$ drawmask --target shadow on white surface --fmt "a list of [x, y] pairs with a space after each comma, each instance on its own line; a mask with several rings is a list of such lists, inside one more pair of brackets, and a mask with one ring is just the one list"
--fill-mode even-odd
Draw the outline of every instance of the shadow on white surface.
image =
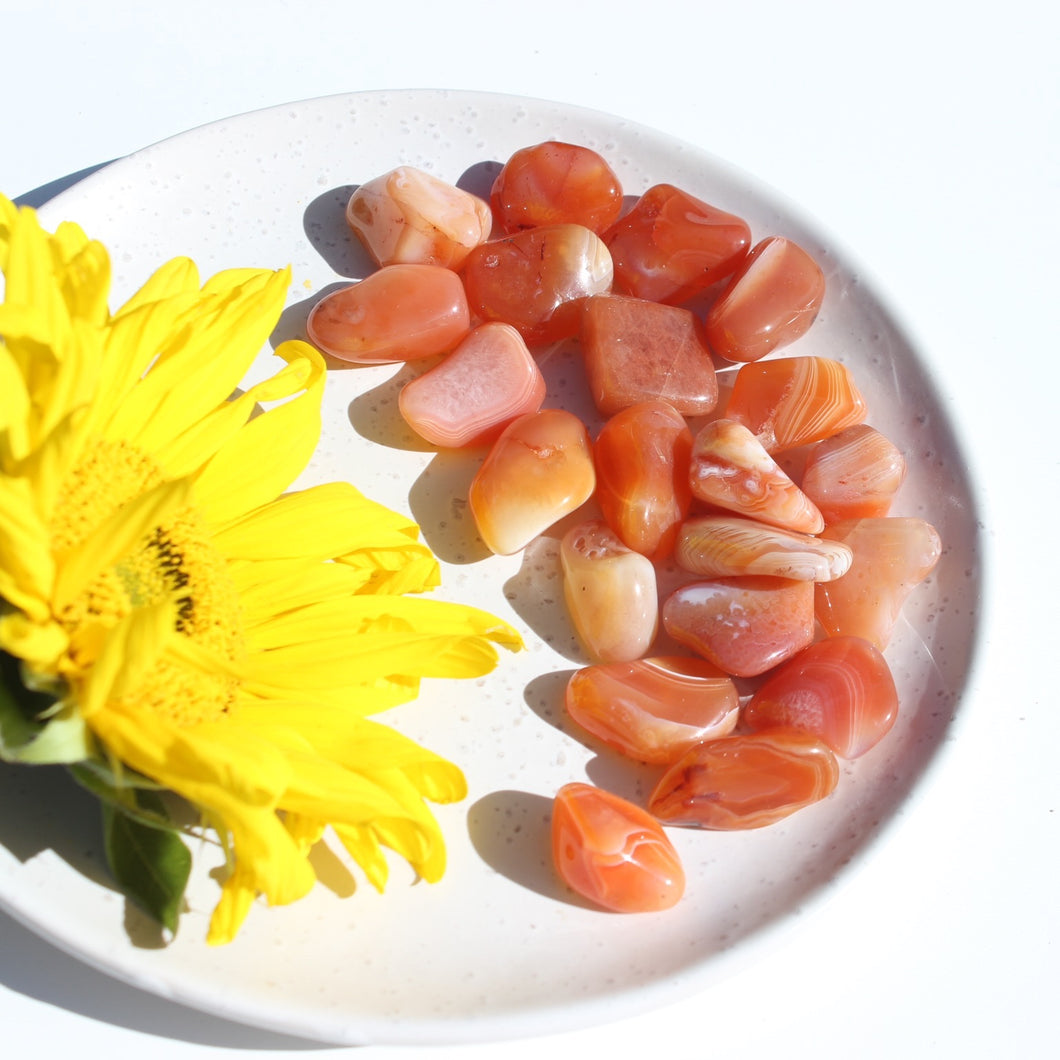
[[108, 161], [92, 165], [72, 174], [59, 178], [17, 197], [13, 200], [16, 206], [27, 206], [37, 209], [61, 193], [67, 190], [80, 181], [112, 163]]
[[228, 1021], [149, 994], [110, 977], [75, 959], [34, 934], [14, 919], [0, 912], [0, 986], [42, 1003], [64, 1009], [79, 1016], [152, 1036], [219, 1048], [286, 1051], [322, 1050], [332, 1048], [324, 1044], [262, 1030]]

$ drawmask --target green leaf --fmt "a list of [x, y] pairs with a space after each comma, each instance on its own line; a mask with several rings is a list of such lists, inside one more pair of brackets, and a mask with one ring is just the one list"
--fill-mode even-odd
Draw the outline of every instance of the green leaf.
[[139, 790], [135, 792], [136, 805], [128, 809], [110, 800], [103, 801], [104, 839], [108, 864], [116, 882], [127, 896], [171, 932], [176, 931], [192, 861], [191, 855], [175, 827], [154, 822], [169, 821], [164, 804], [155, 792]]
[[62, 703], [52, 692], [28, 688], [24, 680], [21, 661], [8, 653], [0, 651], [0, 760], [30, 764], [77, 763], [92, 752], [92, 737], [74, 706]]

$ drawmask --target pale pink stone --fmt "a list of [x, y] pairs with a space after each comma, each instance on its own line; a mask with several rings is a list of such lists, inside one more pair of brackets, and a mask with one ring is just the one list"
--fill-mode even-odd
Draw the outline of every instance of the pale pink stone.
[[462, 264], [470, 250], [488, 238], [492, 227], [492, 213], [487, 202], [430, 174], [410, 166], [401, 166], [358, 187], [348, 201], [346, 212], [347, 223], [379, 265], [402, 263], [434, 264], [456, 269]]
[[456, 448], [492, 442], [508, 424], [520, 416], [540, 410], [546, 391], [545, 380], [525, 342], [515, 327], [490, 321], [477, 327], [440, 363], [404, 387], [399, 396], [399, 410], [406, 421], [424, 439], [438, 446]]

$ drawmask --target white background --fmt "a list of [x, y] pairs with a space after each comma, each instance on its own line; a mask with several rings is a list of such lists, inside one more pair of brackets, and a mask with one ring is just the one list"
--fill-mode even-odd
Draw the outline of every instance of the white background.
[[283, 102], [363, 89], [441, 87], [514, 93], [606, 110], [695, 143], [778, 189], [844, 244], [918, 341], [935, 370], [981, 489], [988, 578], [980, 656], [951, 738], [919, 799], [820, 915], [755, 964], [701, 995], [633, 1020], [547, 1039], [465, 1047], [329, 1049], [231, 1025], [110, 981], [58, 952], [0, 913], [0, 1048], [6, 1056], [152, 1056], [155, 1060], [347, 1054], [359, 1060], [466, 1057], [631, 1057], [689, 1048], [709, 1057], [1046, 1057], [1058, 1051], [1060, 711], [1053, 666], [1060, 629], [1056, 571], [1058, 331], [1056, 320], [1060, 124], [1057, 61], [1060, 21], [1052, 3], [1012, 0], [1005, 5], [899, 0], [877, 5], [817, 0], [730, 3], [429, 0], [392, 3], [188, 0], [179, 5], [51, 0], [33, 5], [0, 0], [0, 192], [37, 205], [50, 184], [202, 123]]

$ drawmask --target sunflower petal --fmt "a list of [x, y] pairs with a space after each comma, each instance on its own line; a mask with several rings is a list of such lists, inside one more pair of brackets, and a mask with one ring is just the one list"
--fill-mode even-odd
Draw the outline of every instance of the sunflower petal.
[[230, 439], [234, 438], [250, 419], [258, 403], [282, 400], [305, 388], [307, 381], [317, 374], [316, 365], [292, 345], [284, 344], [277, 351], [277, 355], [286, 360], [285, 367], [271, 377], [251, 387], [231, 400], [223, 402], [177, 436], [159, 443], [155, 453], [159, 463], [173, 476], [188, 474], [198, 469], [214, 456]]
[[[314, 368], [303, 393], [253, 419], [209, 460], [197, 477], [197, 493], [200, 507], [211, 522], [220, 523], [272, 501], [286, 489], [304, 469], [315, 449], [320, 435], [320, 407], [325, 377], [325, 364], [317, 353], [301, 342], [282, 345], [277, 352], [286, 357], [303, 356]], [[255, 467], [254, 475], [245, 474], [247, 467]]]

